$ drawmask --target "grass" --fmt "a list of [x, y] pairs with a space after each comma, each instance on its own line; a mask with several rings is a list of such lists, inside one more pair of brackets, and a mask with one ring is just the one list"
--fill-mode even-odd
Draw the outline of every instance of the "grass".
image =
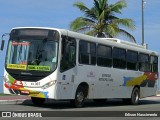
[[10, 96], [10, 94], [6, 94], [0, 93], [0, 96]]

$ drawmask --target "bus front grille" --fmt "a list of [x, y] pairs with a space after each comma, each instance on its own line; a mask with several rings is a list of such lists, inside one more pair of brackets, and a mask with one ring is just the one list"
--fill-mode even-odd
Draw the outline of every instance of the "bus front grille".
[[47, 76], [34, 76], [26, 75], [16, 74], [10, 73], [11, 76], [15, 79], [21, 81], [28, 81], [32, 82], [33, 81], [34, 82], [42, 79], [46, 77]]

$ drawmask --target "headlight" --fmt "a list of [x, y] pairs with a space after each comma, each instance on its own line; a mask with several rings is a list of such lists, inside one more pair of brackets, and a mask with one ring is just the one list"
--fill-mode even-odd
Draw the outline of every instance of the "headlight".
[[51, 81], [46, 84], [42, 86], [42, 89], [45, 89], [50, 87], [57, 82], [55, 81], [57, 80], [52, 80], [54, 81]]

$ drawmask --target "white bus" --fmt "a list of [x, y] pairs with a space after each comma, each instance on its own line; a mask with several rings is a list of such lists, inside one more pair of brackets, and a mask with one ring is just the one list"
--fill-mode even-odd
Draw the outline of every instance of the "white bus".
[[[39, 105], [43, 104], [46, 99], [63, 100], [70, 100], [72, 105], [76, 107], [83, 107], [85, 99], [92, 99], [97, 102], [105, 102], [106, 99], [113, 98], [122, 98], [126, 102], [136, 105], [139, 103], [139, 99], [144, 97], [156, 95], [158, 76], [158, 53], [147, 49], [143, 46], [114, 38], [97, 38], [61, 29], [36, 27], [21, 27], [17, 28], [13, 28], [9, 34], [10, 36], [8, 44], [5, 62], [4, 81], [4, 94], [30, 95], [34, 104]], [[2, 38], [2, 44], [1, 49], [3, 51], [4, 41]]]

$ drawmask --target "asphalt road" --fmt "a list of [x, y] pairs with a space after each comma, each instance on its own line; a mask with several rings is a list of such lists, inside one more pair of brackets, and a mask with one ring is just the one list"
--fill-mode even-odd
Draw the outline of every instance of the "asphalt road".
[[[64, 120], [62, 119], [69, 120], [75, 119], [78, 120], [87, 120], [85, 119], [92, 120], [104, 120], [109, 119], [116, 120], [114, 119], [125, 120], [138, 120], [159, 120], [160, 118], [160, 117], [115, 117], [109, 118], [111, 117], [96, 117], [96, 113], [98, 116], [100, 112], [101, 113], [105, 112], [109, 115], [112, 114], [116, 115], [117, 114], [123, 114], [122, 116], [126, 113], [131, 113], [132, 115], [132, 112], [137, 113], [141, 113], [144, 111], [149, 114], [154, 113], [158, 113], [156, 114], [160, 115], [160, 97], [149, 97], [151, 98], [146, 98], [141, 100], [139, 105], [135, 106], [129, 105], [124, 104], [121, 100], [113, 99], [109, 100], [104, 104], [99, 104], [95, 103], [92, 101], [87, 101], [84, 108], [72, 108], [69, 103], [70, 102], [60, 101], [47, 101], [44, 105], [40, 107], [33, 105], [30, 101], [26, 101], [22, 104], [16, 104], [18, 105], [12, 104], [1, 104], [0, 107], [0, 111], [14, 111], [22, 113], [26, 111], [38, 113], [45, 113], [45, 112], [52, 116], [57, 112], [59, 112], [57, 117], [34, 118], [34, 120], [51, 120], [49, 119], [56, 120]], [[65, 116], [69, 115], [73, 116], [71, 115], [75, 116], [77, 115], [82, 116], [84, 117], [60, 117], [62, 113]], [[5, 119], [12, 120], [17, 120], [22, 118], [5, 118], [0, 118], [2, 120], [7, 120]], [[86, 114], [90, 114], [90, 116], [86, 118]], [[28, 118], [24, 118], [22, 119], [24, 120], [25, 120]], [[159, 113], [157, 112], [158, 110], [159, 112]]]

